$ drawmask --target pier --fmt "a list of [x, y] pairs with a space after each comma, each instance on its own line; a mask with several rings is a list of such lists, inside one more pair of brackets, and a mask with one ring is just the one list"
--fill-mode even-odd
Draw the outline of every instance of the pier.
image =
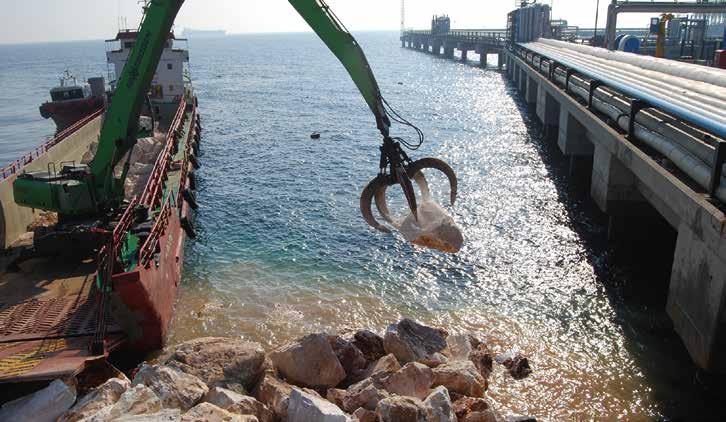
[[500, 30], [489, 31], [483, 30], [458, 30], [442, 34], [432, 33], [432, 31], [405, 31], [401, 38], [402, 47], [418, 50], [448, 59], [455, 59], [455, 50], [460, 50], [460, 61], [468, 62], [470, 51], [480, 55], [480, 67], [488, 67], [488, 55], [497, 55], [499, 69], [503, 68], [504, 52], [506, 41], [506, 30]]
[[[720, 95], [708, 93], [709, 88], [723, 92], [723, 85], [713, 85], [697, 76], [699, 65], [682, 64], [685, 74], [675, 75], [657, 67], [646, 69], [620, 61], [625, 53], [610, 54], [609, 50], [552, 40], [548, 6], [536, 5], [515, 10], [509, 17], [510, 27], [507, 31], [468, 30], [433, 31], [404, 31], [401, 37], [402, 46], [438, 55], [454, 59], [454, 49], [461, 50], [461, 60], [466, 62], [468, 51], [482, 54], [482, 65], [486, 66], [486, 55], [498, 54], [500, 68], [536, 114], [544, 129], [546, 139], [555, 144], [571, 163], [570, 175], [575, 181], [589, 180], [589, 194], [600, 209], [610, 217], [611, 232], [624, 222], [663, 218], [677, 233], [666, 310], [694, 362], [706, 371], [726, 373], [726, 208], [726, 180], [723, 176], [726, 159], [726, 105]], [[726, 12], [726, 4], [709, 5], [709, 12]], [[608, 35], [612, 39], [614, 33], [611, 24]]]

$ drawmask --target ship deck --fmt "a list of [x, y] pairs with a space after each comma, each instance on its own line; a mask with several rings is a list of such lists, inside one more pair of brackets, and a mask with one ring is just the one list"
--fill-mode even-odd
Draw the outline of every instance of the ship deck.
[[[90, 346], [98, 328], [98, 311], [99, 297], [97, 293], [96, 272], [99, 264], [93, 259], [77, 262], [59, 257], [35, 257], [31, 259], [18, 259], [22, 252], [32, 246], [32, 233], [28, 232], [15, 241], [9, 248], [0, 251], [0, 383], [21, 383], [50, 380], [79, 374], [88, 366], [125, 345], [128, 340], [120, 325], [113, 320], [112, 312], [106, 312], [105, 343], [105, 355], [93, 355]], [[182, 172], [176, 168], [168, 172], [165, 191], [167, 195], [175, 195], [178, 191]], [[181, 139], [187, 139], [193, 123], [191, 118], [194, 114], [188, 110], [186, 122], [180, 129]], [[172, 159], [179, 160], [184, 158], [184, 151], [181, 147]], [[73, 149], [73, 154], [85, 152], [85, 148]], [[86, 144], [86, 140], [78, 138], [71, 141]], [[74, 155], [70, 159], [81, 159]]]
[[[96, 332], [98, 307], [95, 283], [96, 264], [92, 260], [76, 263], [72, 263], [60, 258], [38, 258], [23, 262], [11, 270], [6, 268], [0, 275], [0, 382], [44, 380], [75, 374], [84, 368], [86, 362], [98, 358], [90, 352], [89, 344]], [[107, 333], [108, 348], [112, 350], [121, 344], [123, 335], [119, 327], [110, 318]]]

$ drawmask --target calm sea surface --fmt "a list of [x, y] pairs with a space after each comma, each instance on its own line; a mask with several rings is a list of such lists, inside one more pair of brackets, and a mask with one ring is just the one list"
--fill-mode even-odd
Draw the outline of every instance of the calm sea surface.
[[[272, 347], [310, 331], [366, 328], [380, 330], [403, 315], [446, 328], [452, 333], [477, 332], [499, 352], [517, 348], [530, 357], [535, 372], [524, 381], [514, 381], [497, 368], [488, 394], [501, 408], [547, 420], [651, 420], [657, 418], [715, 419], [723, 402], [691, 364], [664, 311], [668, 271], [656, 271], [657, 277], [644, 277], [639, 269], [616, 265], [606, 247], [604, 221], [587, 201], [570, 200], [564, 162], [542, 141], [536, 120], [501, 74], [401, 49], [395, 33], [359, 34], [386, 98], [427, 133], [427, 141], [415, 157], [428, 155], [444, 158], [459, 172], [461, 197], [452, 211], [465, 233], [467, 244], [455, 257], [414, 248], [398, 237], [379, 234], [366, 227], [358, 212], [359, 192], [377, 172], [379, 139], [371, 114], [340, 65], [313, 35], [254, 35], [190, 41], [191, 69], [203, 119], [202, 163], [199, 182], [198, 241], [188, 243], [182, 288], [171, 337], [171, 344], [198, 336], [240, 336]], [[40, 117], [37, 108], [65, 68], [84, 78], [107, 73], [102, 41], [0, 47], [0, 166], [52, 135], [55, 126]], [[434, 189], [443, 200], [448, 191], [440, 179]], [[315, 130], [323, 135], [317, 142], [308, 138]]]

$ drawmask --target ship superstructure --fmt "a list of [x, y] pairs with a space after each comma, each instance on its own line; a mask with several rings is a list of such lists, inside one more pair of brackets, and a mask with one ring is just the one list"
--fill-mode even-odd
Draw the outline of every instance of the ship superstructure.
[[[176, 44], [186, 43], [187, 39], [177, 39], [174, 34], [170, 33], [166, 42], [149, 90], [149, 99], [154, 108], [154, 114], [167, 121], [173, 116], [179, 101], [190, 88], [191, 84], [188, 71], [189, 53], [187, 48], [177, 48]], [[119, 75], [121, 75], [138, 36], [138, 30], [121, 30], [114, 39], [106, 40], [106, 53], [111, 89], [115, 90]]]

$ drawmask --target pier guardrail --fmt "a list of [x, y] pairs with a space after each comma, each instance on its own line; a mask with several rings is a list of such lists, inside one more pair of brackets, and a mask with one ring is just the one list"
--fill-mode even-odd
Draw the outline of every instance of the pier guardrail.
[[445, 42], [459, 42], [475, 44], [486, 44], [504, 47], [507, 41], [507, 30], [454, 30], [444, 33], [434, 33], [429, 30], [414, 30], [404, 31], [401, 36], [403, 38], [418, 37], [416, 36], [432, 37]]
[[[536, 44], [519, 45], [515, 54], [535, 71], [563, 89], [567, 93], [574, 95], [576, 91], [588, 108], [608, 115], [608, 110], [595, 106], [596, 95], [605, 89], [618, 94], [623, 99], [623, 106], [619, 107], [615, 104], [604, 103], [618, 110], [614, 115], [609, 116], [631, 141], [636, 144], [643, 143], [666, 157], [682, 172], [697, 184], [713, 199], [726, 203], [726, 192], [722, 183], [726, 158], [726, 141], [721, 137], [726, 136], [726, 128], [721, 123], [685, 109], [673, 99], [669, 100], [661, 98], [663, 94], [646, 92], [619, 79], [611, 79], [602, 74], [555, 53], [538, 49]], [[657, 110], [669, 119], [686, 124], [691, 128], [682, 132], [689, 134], [674, 140], [659, 131], [660, 123], [655, 126], [647, 125], [639, 119], [640, 113], [649, 110]], [[576, 77], [582, 87], [578, 86], [574, 83]]]
[[102, 107], [59, 133], [55, 136], [30, 152], [25, 154], [0, 170], [0, 181], [4, 180], [20, 172], [25, 167], [44, 154], [51, 148], [74, 134], [84, 126], [104, 112], [105, 107]]

